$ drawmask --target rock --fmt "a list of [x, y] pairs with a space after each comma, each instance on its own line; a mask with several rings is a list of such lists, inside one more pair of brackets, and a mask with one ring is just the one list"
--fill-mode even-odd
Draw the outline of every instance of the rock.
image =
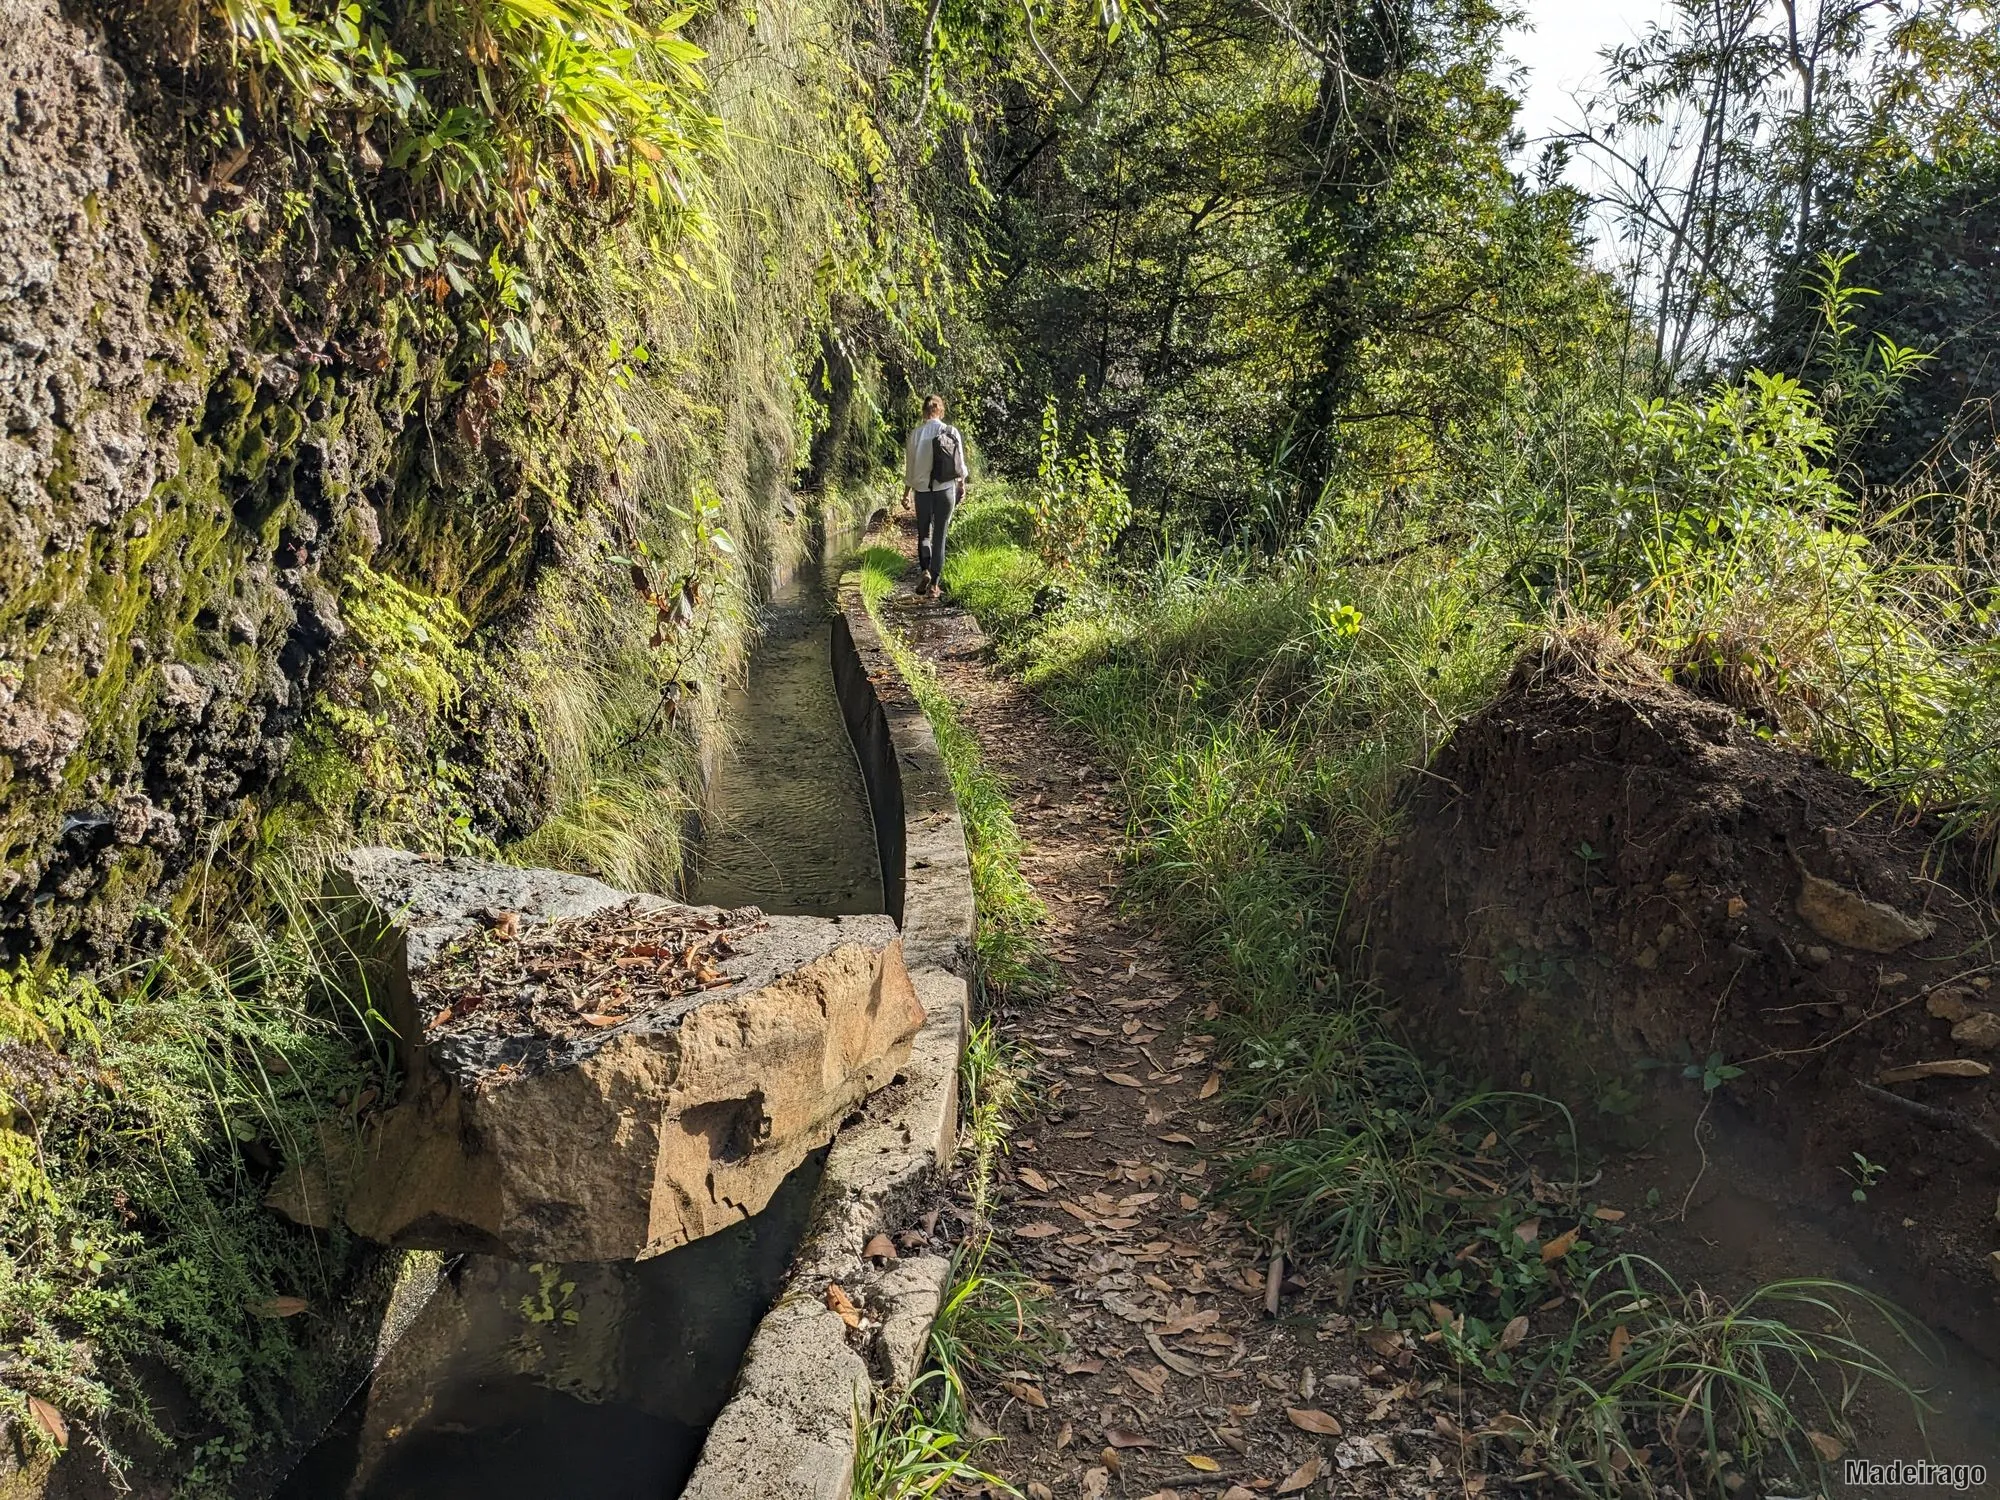
[[1926, 1000], [1926, 1008], [1930, 1016], [1956, 1024], [1975, 1012], [1974, 993], [1971, 989], [1961, 986], [1947, 986], [1931, 993]]
[[1802, 886], [1795, 905], [1799, 915], [1819, 936], [1845, 947], [1873, 953], [1892, 953], [1931, 935], [1935, 925], [1927, 921], [1910, 919], [1892, 907], [1869, 899], [1838, 884], [1802, 871]]
[[1954, 1042], [1985, 1050], [2000, 1050], [2000, 1013], [1979, 1011], [1967, 1015], [1953, 1026], [1950, 1037]]
[[[583, 877], [463, 860], [427, 860], [389, 850], [360, 850], [342, 869], [350, 946], [361, 955], [370, 991], [402, 1037], [408, 1082], [401, 1102], [367, 1122], [349, 1159], [288, 1167], [267, 1202], [303, 1222], [323, 1221], [336, 1194], [347, 1226], [367, 1238], [402, 1248], [478, 1251], [546, 1261], [648, 1258], [759, 1212], [794, 1166], [831, 1139], [843, 1118], [902, 1068], [923, 1018], [890, 917], [761, 917], [632, 896]], [[456, 1023], [426, 1008], [425, 984], [455, 943], [494, 929], [505, 914], [524, 931], [565, 923], [564, 931], [624, 911], [635, 921], [738, 922], [706, 988], [639, 998], [574, 1035], [476, 1016]]]

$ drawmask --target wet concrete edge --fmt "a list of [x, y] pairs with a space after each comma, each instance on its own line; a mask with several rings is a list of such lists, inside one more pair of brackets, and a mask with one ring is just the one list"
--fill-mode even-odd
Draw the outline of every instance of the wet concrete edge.
[[[682, 1500], [843, 1500], [850, 1494], [857, 1420], [872, 1408], [876, 1384], [905, 1385], [917, 1368], [950, 1274], [944, 1256], [909, 1257], [876, 1269], [861, 1253], [874, 1233], [909, 1227], [926, 1184], [951, 1158], [958, 1129], [958, 1065], [967, 1027], [975, 907], [963, 823], [929, 723], [885, 648], [862, 599], [858, 572], [842, 576], [831, 644], [836, 689], [871, 799], [890, 912], [901, 924], [905, 961], [927, 1015], [904, 1072], [845, 1125], [833, 1143], [791, 1276], [754, 1336], [730, 1399], [712, 1427]], [[864, 1314], [864, 1328], [854, 1331], [827, 1304], [828, 1285], [838, 1285]]]

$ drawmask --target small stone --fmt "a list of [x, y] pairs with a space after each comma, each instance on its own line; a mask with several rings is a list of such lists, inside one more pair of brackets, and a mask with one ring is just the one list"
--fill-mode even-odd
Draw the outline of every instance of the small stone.
[[1658, 959], [1658, 952], [1653, 946], [1648, 946], [1640, 951], [1633, 959], [1634, 964], [1643, 970], [1652, 971], [1657, 967]]
[[1803, 949], [1803, 956], [1808, 964], [1816, 968], [1823, 967], [1831, 961], [1832, 955], [1830, 949], [1822, 945], [1810, 945]]
[[1887, 904], [1869, 899], [1828, 880], [1802, 872], [1802, 884], [1796, 903], [1797, 914], [1820, 936], [1848, 948], [1883, 954], [1894, 952], [1931, 935], [1936, 927], [1927, 920], [1911, 919]]
[[1974, 1013], [1974, 992], [1967, 988], [1959, 986], [1948, 986], [1932, 992], [1927, 999], [1926, 1008], [1930, 1016], [1956, 1024]]
[[1953, 1026], [1951, 1037], [1954, 1042], [1985, 1050], [2000, 1050], [2000, 1013], [1980, 1011], [1969, 1015]]

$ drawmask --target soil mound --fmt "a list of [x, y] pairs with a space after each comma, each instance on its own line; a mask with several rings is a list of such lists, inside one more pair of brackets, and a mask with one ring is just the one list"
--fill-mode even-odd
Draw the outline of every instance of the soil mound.
[[1369, 960], [1411, 1041], [1472, 1074], [1561, 1096], [1586, 1125], [1677, 1117], [1714, 1088], [1722, 1117], [1753, 1126], [1788, 1148], [1802, 1195], [1846, 1205], [1860, 1172], [1874, 1228], [1921, 1271], [1949, 1271], [1991, 1289], [2000, 1270], [1995, 1205], [2000, 1176], [2000, 1005], [1992, 903], [1941, 857], [1930, 829], [1899, 820], [1881, 796], [1808, 756], [1761, 741], [1725, 708], [1678, 690], [1616, 648], [1564, 637], [1523, 658], [1498, 701], [1460, 728], [1406, 797], [1406, 821], [1367, 882]]

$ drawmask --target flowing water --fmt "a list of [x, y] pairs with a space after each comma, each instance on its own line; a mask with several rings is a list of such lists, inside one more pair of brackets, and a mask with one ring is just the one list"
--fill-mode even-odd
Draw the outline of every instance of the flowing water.
[[[678, 1494], [725, 1399], [757, 1322], [777, 1293], [801, 1233], [825, 1153], [795, 1170], [764, 1212], [734, 1228], [646, 1262], [537, 1266], [472, 1255], [459, 1260], [365, 1386], [277, 1492], [281, 1500], [664, 1500]], [[835, 694], [831, 669], [832, 616], [816, 561], [775, 591], [743, 682], [729, 696], [731, 743], [712, 777], [702, 853], [684, 899], [729, 907], [753, 904], [779, 914], [840, 915], [883, 911], [883, 882], [866, 792]]]

